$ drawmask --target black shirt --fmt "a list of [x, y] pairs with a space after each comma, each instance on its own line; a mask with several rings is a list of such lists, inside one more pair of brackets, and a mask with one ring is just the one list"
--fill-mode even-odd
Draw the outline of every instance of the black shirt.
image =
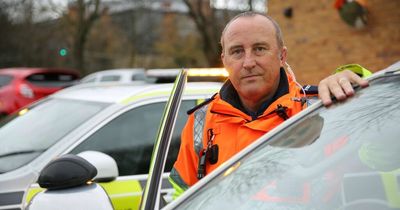
[[265, 100], [260, 107], [256, 112], [252, 112], [246, 109], [241, 102], [241, 101], [237, 92], [230, 81], [231, 80], [227, 80], [222, 87], [220, 91], [220, 93], [221, 99], [225, 101], [241, 111], [252, 117], [252, 121], [253, 120], [257, 119], [257, 117], [264, 113], [265, 110], [276, 100], [282, 96], [288, 93], [289, 93], [289, 85], [288, 81], [287, 76], [284, 69], [281, 66], [280, 71], [280, 79], [279, 84], [277, 90], [273, 96], [269, 99]]

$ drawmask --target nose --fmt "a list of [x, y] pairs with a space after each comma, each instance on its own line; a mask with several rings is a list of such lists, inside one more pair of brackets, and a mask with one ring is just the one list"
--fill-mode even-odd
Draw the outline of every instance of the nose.
[[243, 68], [247, 69], [251, 69], [255, 67], [256, 65], [256, 63], [254, 55], [250, 52], [246, 52], [243, 63]]

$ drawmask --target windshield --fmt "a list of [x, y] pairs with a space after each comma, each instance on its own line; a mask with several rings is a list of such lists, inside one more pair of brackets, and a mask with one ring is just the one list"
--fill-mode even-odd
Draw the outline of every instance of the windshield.
[[0, 173], [4, 173], [15, 169], [28, 163], [38, 156], [64, 136], [101, 110], [105, 108], [107, 104], [101, 103], [87, 102], [75, 100], [53, 99], [45, 101], [29, 109], [24, 110], [1, 122], [0, 123]]
[[323, 107], [311, 113], [262, 144], [187, 198], [177, 209], [275, 209], [322, 209], [326, 210], [351, 209], [400, 209], [399, 183], [400, 171], [400, 126], [400, 80], [399, 75], [376, 80], [370, 83], [370, 87], [359, 91], [356, 96], [344, 103], [338, 103], [328, 108]]

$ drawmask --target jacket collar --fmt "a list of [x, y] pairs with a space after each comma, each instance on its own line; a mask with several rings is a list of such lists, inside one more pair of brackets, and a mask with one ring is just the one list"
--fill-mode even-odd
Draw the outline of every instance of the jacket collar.
[[246, 110], [242, 103], [241, 102], [239, 96], [237, 92], [234, 88], [230, 80], [227, 80], [222, 87], [219, 93], [222, 100], [226, 102], [235, 108], [239, 110], [249, 116], [251, 116], [252, 120], [254, 120], [258, 117], [263, 114], [268, 107], [280, 97], [289, 93], [289, 83], [288, 78], [284, 69], [281, 66], [280, 71], [280, 79], [277, 91], [272, 98], [268, 99], [262, 103], [262, 104], [257, 112], [253, 112]]

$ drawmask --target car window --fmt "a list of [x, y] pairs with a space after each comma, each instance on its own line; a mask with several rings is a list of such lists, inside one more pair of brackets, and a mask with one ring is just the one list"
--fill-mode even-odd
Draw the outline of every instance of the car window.
[[79, 78], [76, 75], [63, 73], [39, 73], [31, 75], [30, 76], [26, 78], [26, 80], [33, 84], [38, 86], [49, 87], [63, 87], [71, 85], [71, 84]]
[[145, 75], [146, 74], [134, 74], [133, 76], [132, 74], [131, 80], [134, 81], [139, 81], [137, 80], [141, 81], [145, 81], [147, 79]]
[[23, 110], [28, 112], [21, 115], [17, 113], [0, 122], [0, 173], [4, 173], [15, 169], [27, 164], [41, 154], [67, 134], [104, 108], [109, 104], [101, 103], [85, 102], [74, 100], [51, 99], [41, 103], [37, 106]]
[[104, 75], [106, 76], [102, 76], [100, 79], [100, 81], [104, 82], [109, 81], [119, 81], [121, 80], [121, 76], [119, 75]]
[[[135, 108], [119, 116], [104, 126], [70, 152], [76, 154], [88, 150], [93, 150], [103, 152], [111, 156], [116, 160], [119, 170], [119, 175], [147, 174], [149, 170], [149, 166], [153, 148], [160, 122], [162, 114], [164, 110], [165, 102], [161, 102], [146, 105]], [[180, 141], [180, 133], [187, 119], [186, 111], [195, 105], [195, 100], [184, 100], [181, 105], [176, 125], [175, 126], [168, 156], [165, 171], [170, 171], [178, 153]]]
[[82, 83], [91, 83], [96, 81], [96, 77], [88, 77], [90, 78], [85, 78], [80, 81]]
[[307, 209], [323, 209], [327, 210], [348, 209], [400, 209], [399, 196], [400, 154], [399, 128], [400, 120], [400, 76], [393, 76], [378, 79], [370, 83], [370, 87], [357, 92], [356, 96], [343, 103], [338, 103], [328, 108], [322, 107], [306, 116], [286, 129], [267, 140], [252, 151], [241, 158], [228, 169], [224, 171], [192, 194], [182, 203], [178, 205], [179, 209]]
[[9, 75], [0, 75], [0, 87], [6, 86], [7, 85], [12, 81], [13, 77]]

